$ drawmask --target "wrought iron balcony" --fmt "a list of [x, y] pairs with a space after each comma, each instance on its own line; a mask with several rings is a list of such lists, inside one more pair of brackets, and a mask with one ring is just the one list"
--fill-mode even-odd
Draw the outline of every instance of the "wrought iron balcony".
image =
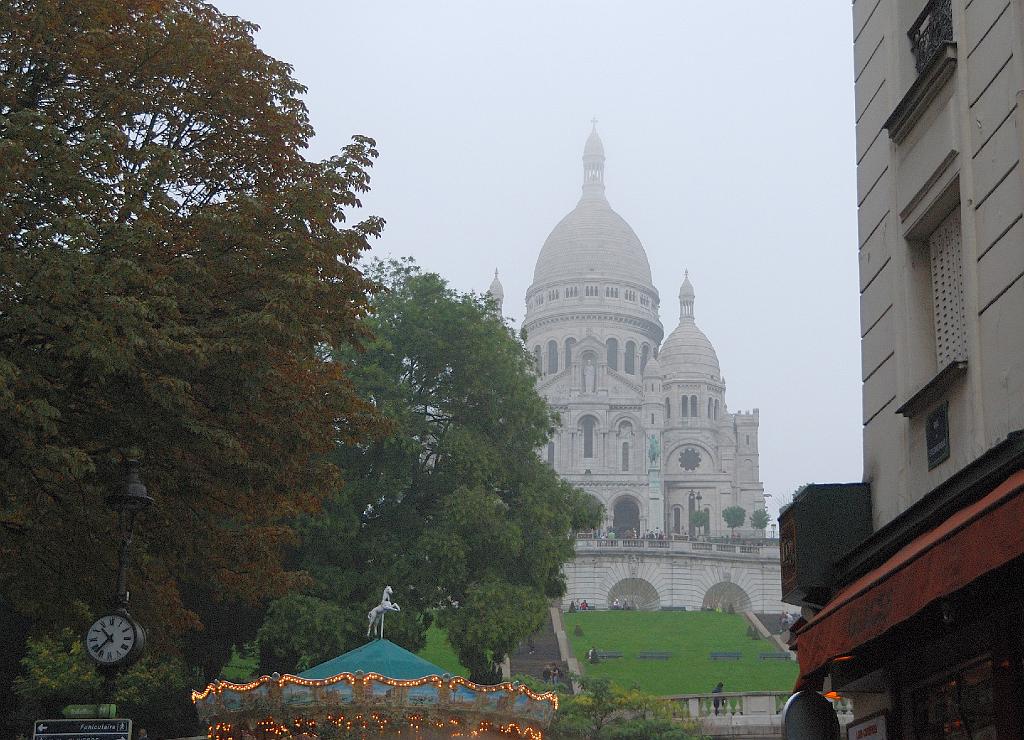
[[931, 0], [915, 21], [908, 34], [910, 38], [912, 51], [915, 58], [915, 66], [918, 74], [923, 73], [940, 53], [946, 45], [954, 42], [953, 33], [951, 0]]

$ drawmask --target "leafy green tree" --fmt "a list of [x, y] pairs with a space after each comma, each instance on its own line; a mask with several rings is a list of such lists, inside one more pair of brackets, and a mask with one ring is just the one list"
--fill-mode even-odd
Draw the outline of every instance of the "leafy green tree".
[[60, 633], [29, 639], [20, 675], [13, 679], [13, 691], [19, 702], [14, 727], [19, 732], [25, 732], [37, 718], [59, 716], [61, 708], [69, 704], [98, 703], [111, 700], [118, 705], [120, 716], [131, 716], [137, 727], [144, 727], [155, 734], [168, 735], [190, 734], [196, 730], [196, 716], [189, 695], [190, 686], [198, 679], [180, 660], [163, 656], [148, 655], [117, 678], [112, 697], [104, 693], [104, 680], [86, 655], [79, 633], [65, 627]]
[[765, 509], [755, 509], [750, 516], [750, 523], [753, 528], [764, 532], [768, 525], [771, 518]]
[[710, 512], [706, 510], [695, 510], [691, 515], [694, 525], [697, 530], [704, 529], [707, 534], [707, 529], [710, 523]]
[[727, 526], [731, 528], [734, 534], [737, 527], [743, 526], [746, 518], [746, 511], [743, 507], [737, 506], [731, 506], [723, 509], [722, 514]]
[[551, 729], [555, 737], [578, 737], [606, 739], [628, 739], [693, 740], [701, 736], [698, 728], [691, 723], [684, 724], [673, 721], [667, 702], [634, 689], [627, 690], [617, 686], [606, 678], [596, 678], [583, 681], [583, 691], [578, 695], [561, 695], [559, 709]]
[[[243, 604], [253, 608], [308, 581], [281, 556], [294, 537], [288, 521], [316, 509], [324, 492], [338, 489], [341, 473], [329, 455], [339, 441], [354, 442], [371, 429], [374, 416], [332, 356], [362, 341], [371, 283], [354, 264], [383, 226], [378, 218], [345, 224], [367, 187], [376, 145], [363, 136], [325, 162], [303, 156], [313, 133], [292, 68], [257, 49], [253, 25], [199, 0], [10, 0], [0, 5], [0, 530], [0, 597], [30, 619], [39, 633], [69, 625], [69, 601], [79, 601], [97, 612], [109, 603], [116, 559], [114, 521], [103, 499], [123, 485], [123, 460], [138, 455], [155, 506], [145, 516], [134, 544], [132, 613], [151, 631], [150, 650], [174, 654], [183, 646], [180, 638]], [[220, 657], [259, 622], [250, 615], [216, 631]]]
[[555, 420], [536, 390], [532, 362], [525, 348], [483, 297], [455, 292], [438, 275], [423, 273], [406, 261], [373, 264], [368, 274], [386, 288], [373, 298], [373, 316], [368, 323], [374, 337], [361, 352], [340, 352], [358, 391], [388, 420], [388, 432], [372, 440], [339, 448], [337, 462], [347, 473], [348, 482], [326, 501], [321, 514], [302, 518], [297, 562], [316, 579], [308, 594], [342, 609], [347, 649], [365, 641], [366, 612], [379, 602], [383, 588], [390, 584], [402, 612], [387, 617], [386, 636], [415, 651], [423, 644], [425, 629], [436, 616], [474, 681], [495, 681], [502, 658], [542, 623], [549, 600], [565, 592], [561, 566], [574, 555], [570, 531], [597, 526], [600, 511], [591, 498], [562, 481], [536, 454], [548, 439]]

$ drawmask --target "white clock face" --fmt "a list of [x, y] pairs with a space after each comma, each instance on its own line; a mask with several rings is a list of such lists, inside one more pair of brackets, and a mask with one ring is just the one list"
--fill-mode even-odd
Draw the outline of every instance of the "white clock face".
[[91, 626], [86, 634], [85, 641], [86, 649], [91, 658], [102, 665], [114, 665], [124, 660], [134, 648], [138, 638], [135, 627], [130, 620], [121, 615], [109, 615], [100, 618]]

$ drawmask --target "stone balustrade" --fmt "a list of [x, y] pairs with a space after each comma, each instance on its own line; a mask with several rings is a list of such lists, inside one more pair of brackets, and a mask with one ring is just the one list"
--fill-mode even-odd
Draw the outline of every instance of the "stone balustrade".
[[579, 554], [593, 554], [603, 552], [616, 552], [640, 550], [649, 550], [676, 553], [714, 554], [747, 559], [767, 559], [778, 560], [778, 548], [772, 541], [764, 545], [757, 543], [744, 544], [734, 543], [720, 543], [692, 540], [666, 540], [639, 538], [635, 539], [601, 539], [579, 536], [576, 540], [576, 549]]
[[[782, 709], [791, 694], [787, 692], [724, 692], [715, 694], [711, 693], [676, 695], [665, 697], [671, 703], [673, 716], [680, 719], [699, 719], [707, 731], [715, 732], [728, 728], [746, 728], [759, 731], [781, 728]], [[853, 705], [849, 699], [839, 699], [832, 702], [841, 726], [853, 720]], [[717, 712], [715, 705], [716, 698], [718, 702]]]

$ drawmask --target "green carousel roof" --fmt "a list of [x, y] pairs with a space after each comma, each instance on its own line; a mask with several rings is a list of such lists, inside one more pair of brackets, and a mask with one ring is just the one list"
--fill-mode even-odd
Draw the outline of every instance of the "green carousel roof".
[[416, 679], [431, 675], [443, 676], [447, 671], [423, 659], [386, 639], [376, 639], [369, 643], [300, 673], [299, 677], [307, 679], [325, 679], [343, 673], [377, 673], [383, 676], [401, 680]]

